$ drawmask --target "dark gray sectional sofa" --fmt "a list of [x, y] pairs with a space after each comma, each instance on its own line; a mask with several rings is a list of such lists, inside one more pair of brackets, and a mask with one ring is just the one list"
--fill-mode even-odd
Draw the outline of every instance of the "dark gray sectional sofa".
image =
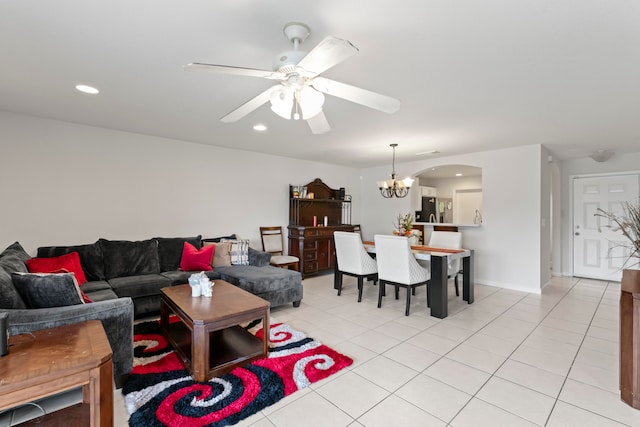
[[[86, 245], [41, 247], [37, 250], [37, 257], [51, 257], [63, 255], [72, 252], [78, 252], [83, 270], [88, 281], [81, 288], [93, 301], [100, 301], [116, 298], [129, 297], [133, 300], [135, 318], [158, 312], [161, 288], [187, 283], [188, 277], [196, 271], [180, 271], [180, 263], [184, 241], [189, 242], [199, 250], [202, 246], [202, 240], [200, 236], [181, 238], [164, 238], [160, 237], [139, 241], [129, 241], [100, 239], [95, 243]], [[292, 303], [297, 306], [302, 298], [301, 273], [270, 266], [270, 254], [249, 247], [249, 265], [234, 265], [226, 267], [218, 267], [205, 273], [211, 280], [218, 279], [227, 281], [270, 302], [272, 307]], [[205, 239], [213, 241], [222, 239]]]
[[[17, 241], [0, 254], [0, 312], [5, 311], [9, 313], [9, 334], [18, 334], [93, 319], [101, 320], [113, 350], [114, 376], [124, 375], [131, 370], [133, 361], [133, 318], [159, 312], [160, 288], [187, 283], [189, 276], [195, 272], [179, 270], [183, 246], [185, 241], [200, 249], [203, 242], [200, 236], [184, 238], [164, 238], [160, 237], [139, 241], [130, 241], [101, 239], [91, 244], [68, 246], [51, 246], [38, 248], [36, 257], [47, 258], [78, 252], [82, 269], [88, 281], [80, 288], [94, 303], [42, 309], [28, 309], [12, 284], [11, 274], [15, 272], [28, 272], [25, 263], [29, 256]], [[303, 296], [300, 273], [270, 266], [270, 254], [249, 248], [249, 265], [235, 265], [220, 267], [206, 273], [211, 280], [219, 279], [227, 281], [270, 302], [272, 307], [290, 303], [297, 307]], [[205, 239], [212, 242], [220, 239]]]

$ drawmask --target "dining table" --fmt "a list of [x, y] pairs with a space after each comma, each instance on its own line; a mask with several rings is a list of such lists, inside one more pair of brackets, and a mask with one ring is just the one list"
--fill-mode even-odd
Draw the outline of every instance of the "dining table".
[[[411, 250], [415, 258], [419, 260], [429, 260], [431, 276], [429, 286], [430, 316], [442, 319], [448, 317], [448, 260], [461, 259], [463, 280], [462, 287], [463, 300], [470, 304], [474, 302], [474, 249], [459, 249], [439, 248], [422, 245], [412, 245]], [[363, 241], [363, 245], [369, 254], [375, 255], [375, 243], [372, 241]]]

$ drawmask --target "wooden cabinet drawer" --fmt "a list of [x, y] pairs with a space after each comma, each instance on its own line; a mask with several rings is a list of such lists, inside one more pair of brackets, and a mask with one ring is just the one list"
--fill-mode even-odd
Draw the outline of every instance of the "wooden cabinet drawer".
[[319, 271], [318, 270], [318, 266], [317, 261], [313, 260], [309, 260], [304, 262], [304, 270], [305, 274], [315, 272]]
[[328, 229], [330, 228], [324, 229], [320, 228], [322, 229], [318, 229], [318, 235], [322, 237], [332, 237], [334, 232], [334, 229]]
[[313, 260], [317, 259], [317, 251], [313, 250], [315, 251], [305, 251], [303, 256], [304, 260]]
[[305, 240], [304, 243], [304, 249], [305, 251], [309, 250], [313, 250], [317, 249], [317, 241], [315, 240]]
[[289, 236], [292, 237], [299, 237], [303, 235], [303, 230], [296, 228], [289, 227]]
[[318, 233], [317, 229], [312, 228], [310, 229], [305, 229], [304, 232], [304, 236], [307, 237], [314, 237], [318, 235]]

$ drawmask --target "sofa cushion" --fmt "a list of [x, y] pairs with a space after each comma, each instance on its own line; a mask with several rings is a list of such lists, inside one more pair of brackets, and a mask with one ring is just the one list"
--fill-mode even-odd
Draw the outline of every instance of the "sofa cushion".
[[111, 279], [108, 282], [115, 293], [120, 297], [130, 297], [135, 298], [145, 296], [159, 295], [161, 288], [172, 286], [171, 280], [160, 274], [149, 274], [147, 275], [143, 275], [119, 277]]
[[111, 288], [104, 289], [93, 291], [86, 294], [93, 302], [97, 302], [115, 299], [118, 299], [118, 297]]
[[184, 246], [180, 265], [180, 269], [184, 271], [208, 271], [212, 270], [212, 262], [215, 246], [209, 245], [199, 249], [188, 242], [184, 242]]
[[0, 266], [10, 273], [17, 272], [28, 272], [26, 265], [26, 260], [31, 258], [22, 247], [19, 242], [15, 242], [5, 249], [0, 255]]
[[0, 308], [7, 309], [25, 309], [26, 305], [13, 285], [11, 274], [15, 272], [22, 272], [24, 273], [28, 271], [25, 263], [30, 257], [17, 241], [4, 250], [0, 255]]
[[43, 308], [58, 307], [83, 304], [84, 300], [77, 282], [73, 273], [52, 274], [30, 273], [14, 273], [12, 277], [14, 285], [26, 303], [27, 307], [32, 309]]
[[237, 266], [216, 268], [216, 272], [220, 273], [222, 279], [256, 295], [282, 289], [299, 287], [301, 282], [301, 274], [292, 270], [283, 269], [270, 266], [261, 267], [251, 266]]
[[13, 284], [11, 274], [0, 267], [0, 309], [24, 309], [27, 307]]
[[90, 281], [88, 282], [87, 282], [81, 286], [81, 290], [85, 292], [85, 293], [89, 293], [104, 290], [111, 290], [111, 286], [105, 281]]
[[105, 273], [105, 277], [110, 283], [113, 278], [155, 274], [160, 273], [160, 269], [158, 255], [158, 240], [152, 239], [141, 241], [130, 241], [99, 239], [102, 250]]
[[80, 262], [86, 278], [89, 281], [104, 280], [105, 278], [101, 247], [98, 241], [92, 244], [68, 246], [58, 246], [38, 247], [37, 254], [38, 257], [55, 257], [74, 252], [79, 253]]
[[249, 265], [261, 267], [262, 266], [270, 266], [270, 261], [272, 254], [254, 249], [250, 247], [248, 249]]
[[188, 242], [199, 250], [202, 246], [201, 236], [199, 235], [194, 237], [186, 237], [168, 238], [158, 237], [154, 238], [158, 241], [158, 255], [160, 268], [161, 272], [178, 270], [180, 266], [180, 263], [183, 251], [183, 246], [184, 242]]
[[82, 268], [78, 252], [72, 252], [67, 254], [56, 257], [44, 258], [31, 258], [26, 261], [26, 264], [29, 272], [34, 273], [55, 273], [64, 270], [70, 273], [74, 273], [76, 279], [79, 285], [81, 285], [87, 282], [85, 275]]

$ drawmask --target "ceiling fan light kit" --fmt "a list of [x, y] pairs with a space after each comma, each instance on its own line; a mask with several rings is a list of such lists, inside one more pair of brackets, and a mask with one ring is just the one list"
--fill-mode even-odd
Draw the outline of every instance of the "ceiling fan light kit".
[[284, 26], [283, 32], [293, 45], [293, 50], [282, 52], [275, 57], [272, 70], [268, 70], [200, 63], [191, 63], [184, 66], [186, 71], [207, 71], [217, 73], [266, 78], [270, 80], [278, 80], [280, 84], [270, 87], [220, 119], [224, 122], [234, 122], [242, 118], [269, 101], [272, 112], [285, 119], [306, 120], [313, 134], [321, 134], [329, 131], [330, 127], [322, 109], [326, 94], [334, 96], [390, 114], [400, 110], [400, 100], [319, 76], [320, 74], [357, 53], [358, 49], [348, 41], [331, 36], [326, 37], [308, 53], [299, 49], [299, 45], [310, 36], [310, 30], [307, 25], [297, 22], [290, 22]]
[[385, 198], [391, 198], [395, 197], [399, 198], [403, 198], [407, 196], [414, 179], [408, 177], [402, 180], [396, 180], [395, 163], [395, 148], [399, 145], [395, 143], [390, 145], [393, 150], [392, 170], [391, 179], [383, 181], [378, 181], [377, 184], [382, 196]]

